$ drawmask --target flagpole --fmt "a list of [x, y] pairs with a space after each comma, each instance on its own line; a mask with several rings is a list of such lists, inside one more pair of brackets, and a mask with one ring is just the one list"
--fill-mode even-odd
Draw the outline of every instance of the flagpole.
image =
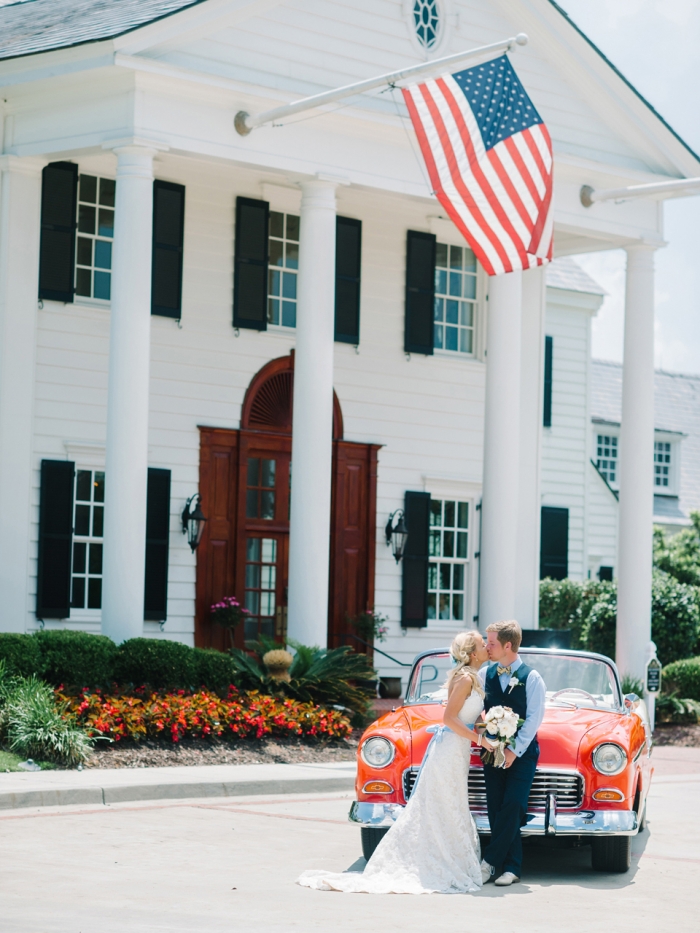
[[688, 196], [699, 193], [700, 185], [700, 177], [673, 179], [668, 181], [648, 183], [619, 188], [597, 190], [588, 185], [581, 186], [580, 199], [583, 206], [590, 207], [597, 202], [612, 200], [618, 202], [639, 198], [652, 198], [659, 195], [673, 197]]
[[248, 135], [253, 129], [267, 123], [350, 96], [385, 85], [390, 86], [401, 80], [410, 79], [440, 71], [446, 66], [494, 52], [508, 51], [517, 45], [523, 46], [528, 43], [527, 34], [521, 33], [511, 38], [409, 67], [305, 98], [258, 114], [250, 114], [245, 111], [239, 111], [234, 118], [235, 129], [242, 136]]

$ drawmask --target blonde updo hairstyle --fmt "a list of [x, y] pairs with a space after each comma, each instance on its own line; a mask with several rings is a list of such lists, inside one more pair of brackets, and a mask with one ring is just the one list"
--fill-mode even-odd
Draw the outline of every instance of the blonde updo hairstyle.
[[477, 638], [481, 634], [473, 630], [460, 633], [456, 636], [451, 645], [450, 652], [455, 664], [444, 685], [448, 690], [457, 678], [468, 677], [472, 682], [472, 687], [479, 696], [484, 696], [484, 690], [476, 671], [469, 666], [474, 652], [477, 648]]

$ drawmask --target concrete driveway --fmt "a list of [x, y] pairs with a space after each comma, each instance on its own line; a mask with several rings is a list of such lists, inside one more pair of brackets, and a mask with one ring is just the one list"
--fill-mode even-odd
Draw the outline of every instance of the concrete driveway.
[[294, 879], [305, 868], [349, 869], [361, 867], [359, 831], [345, 821], [351, 793], [266, 796], [17, 810], [0, 813], [0, 930], [4, 933], [220, 933], [285, 933], [291, 931], [424, 933], [431, 930], [484, 931], [491, 933], [623, 933], [685, 933], [699, 928], [695, 894], [700, 863], [700, 776], [696, 767], [684, 770], [680, 755], [678, 768], [668, 760], [653, 784], [649, 804], [649, 829], [634, 841], [633, 869], [626, 875], [604, 875], [590, 871], [590, 850], [558, 850], [527, 847], [523, 882], [507, 890], [487, 886], [479, 896], [370, 896], [317, 892], [295, 886]]

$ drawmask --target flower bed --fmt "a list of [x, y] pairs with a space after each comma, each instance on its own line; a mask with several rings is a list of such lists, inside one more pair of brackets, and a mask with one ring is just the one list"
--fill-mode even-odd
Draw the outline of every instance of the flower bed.
[[167, 693], [140, 689], [128, 695], [109, 695], [97, 690], [83, 690], [76, 696], [67, 696], [58, 688], [55, 699], [75, 721], [93, 734], [99, 734], [117, 741], [124, 739], [138, 740], [147, 737], [170, 737], [175, 743], [184, 737], [231, 736], [239, 738], [271, 736], [300, 736], [332, 738], [345, 738], [352, 732], [349, 720], [338, 711], [292, 700], [263, 695], [255, 691], [241, 692], [231, 687], [226, 698], [204, 690], [192, 694], [183, 690]]

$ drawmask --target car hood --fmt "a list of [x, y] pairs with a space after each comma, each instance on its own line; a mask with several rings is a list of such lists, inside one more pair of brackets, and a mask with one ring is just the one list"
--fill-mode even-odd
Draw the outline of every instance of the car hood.
[[[538, 731], [538, 740], [541, 748], [540, 766], [569, 769], [576, 766], [580, 743], [589, 730], [601, 728], [603, 734], [612, 731], [621, 718], [619, 713], [598, 709], [547, 707], [543, 722]], [[411, 732], [411, 762], [417, 765], [421, 762], [428, 743], [432, 736], [426, 729], [442, 722], [444, 707], [439, 703], [404, 707], [379, 721], [382, 727], [390, 726], [397, 727], [401, 718], [407, 724]]]

